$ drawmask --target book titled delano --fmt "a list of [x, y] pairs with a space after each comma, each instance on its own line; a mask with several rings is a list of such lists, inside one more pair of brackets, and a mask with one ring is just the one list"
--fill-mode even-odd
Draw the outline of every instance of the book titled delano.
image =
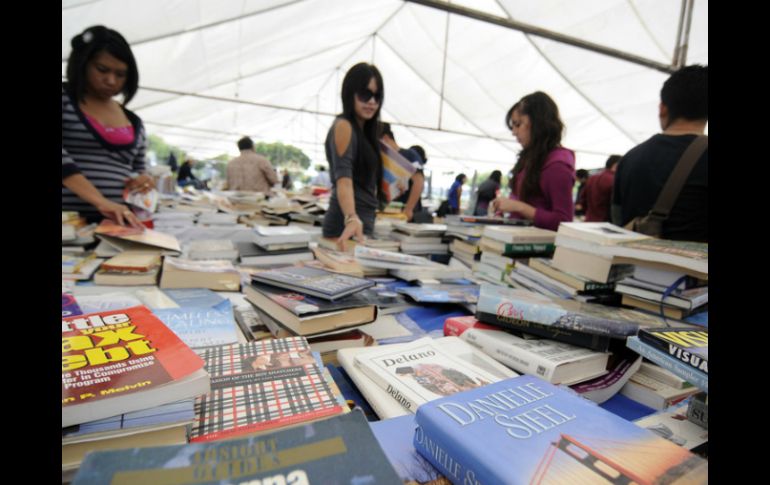
[[398, 485], [402, 483], [374, 437], [362, 412], [355, 411], [347, 414], [293, 428], [279, 430], [269, 436], [245, 438], [207, 443], [98, 452], [88, 455], [72, 485], [107, 483], [115, 485], [171, 483], [310, 484], [375, 484]]
[[416, 412], [415, 448], [453, 483], [494, 483], [498, 484], [567, 483], [657, 483], [664, 477], [679, 484], [708, 483], [708, 463], [700, 457], [585, 400], [533, 376], [520, 376], [423, 404]]

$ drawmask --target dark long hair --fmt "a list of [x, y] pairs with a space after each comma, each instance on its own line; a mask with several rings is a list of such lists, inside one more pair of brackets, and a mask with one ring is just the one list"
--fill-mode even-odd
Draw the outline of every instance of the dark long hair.
[[138, 88], [139, 75], [137, 65], [129, 44], [121, 34], [112, 29], [97, 25], [88, 28], [71, 39], [72, 50], [68, 59], [66, 72], [67, 76], [69, 93], [78, 101], [82, 101], [85, 95], [87, 80], [87, 65], [98, 52], [105, 51], [127, 65], [127, 73], [125, 82], [121, 92], [124, 97], [123, 105], [125, 106], [134, 96]]
[[[341, 116], [349, 121], [356, 132], [359, 140], [368, 142], [374, 150], [378, 160], [377, 181], [377, 194], [381, 197], [382, 190], [380, 190], [382, 178], [382, 165], [380, 159], [379, 139], [380, 129], [380, 115], [384, 100], [385, 93], [383, 79], [377, 67], [372, 64], [361, 62], [350, 68], [343, 79], [341, 97], [342, 95], [343, 112]], [[376, 81], [379, 93], [381, 93], [380, 103], [372, 119], [365, 121], [363, 128], [359, 127], [355, 111], [355, 96], [356, 92], [366, 89], [372, 77]]]
[[[521, 200], [526, 202], [535, 196], [541, 194], [540, 183], [540, 177], [544, 163], [549, 153], [560, 145], [564, 125], [560, 118], [558, 108], [554, 101], [544, 92], [537, 91], [524, 97], [511, 107], [506, 115], [506, 125], [512, 129], [511, 116], [515, 110], [521, 115], [527, 115], [530, 120], [530, 138], [529, 145], [523, 148], [513, 169], [513, 175], [509, 183], [514, 194]], [[526, 173], [519, 194], [516, 189], [520, 172], [526, 168]]]

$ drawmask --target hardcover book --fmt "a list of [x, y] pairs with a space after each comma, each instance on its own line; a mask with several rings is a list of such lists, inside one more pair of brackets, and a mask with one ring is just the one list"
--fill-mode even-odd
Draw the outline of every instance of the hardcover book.
[[640, 341], [670, 355], [691, 366], [695, 369], [708, 375], [708, 328], [676, 327], [657, 329], [641, 329], [638, 336]]
[[622, 227], [606, 222], [561, 222], [558, 228], [558, 234], [585, 241], [591, 242], [602, 245], [612, 245], [632, 241], [636, 241], [650, 239], [650, 236], [628, 230]]
[[236, 242], [240, 258], [241, 265], [258, 266], [288, 265], [298, 261], [307, 261], [313, 259], [313, 255], [307, 247], [303, 247], [290, 249], [268, 251], [249, 241]]
[[552, 260], [544, 258], [530, 258], [528, 263], [530, 267], [581, 292], [610, 291], [614, 290], [614, 283], [602, 283], [594, 281], [579, 275], [565, 272], [560, 270], [553, 266]]
[[377, 317], [377, 307], [359, 294], [354, 294], [334, 301], [330, 301], [301, 294], [285, 291], [278, 288], [254, 282], [243, 289], [247, 299], [262, 311], [269, 314], [283, 325], [298, 335], [309, 335], [371, 322]]
[[488, 225], [483, 230], [482, 237], [508, 244], [554, 244], [556, 233], [557, 232], [532, 226], [515, 226], [493, 225]]
[[160, 287], [164, 289], [183, 288], [205, 288], [220, 291], [238, 291], [241, 283], [240, 275], [231, 262], [220, 260], [203, 261], [199, 260], [195, 261], [186, 259], [166, 257], [163, 264], [163, 270], [160, 280]]
[[375, 283], [365, 279], [308, 267], [284, 267], [261, 272], [252, 276], [253, 281], [329, 300], [335, 300], [373, 286]]
[[708, 482], [708, 463], [690, 452], [599, 407], [594, 404], [533, 376], [519, 376], [426, 403], [417, 410], [414, 443], [416, 449], [453, 483], [533, 484], [540, 483], [658, 483], [699, 484]]
[[203, 394], [210, 389], [209, 376], [203, 368], [203, 361], [146, 307], [139, 306], [129, 308], [66, 318], [62, 318], [62, 427], [73, 425], [147, 408]]
[[517, 326], [508, 322], [522, 321], [548, 325], [558, 329], [569, 329], [616, 338], [623, 338], [637, 333], [640, 328], [668, 327], [668, 322], [661, 317], [645, 313], [570, 300], [552, 298], [528, 291], [505, 288], [488, 284], [482, 284], [478, 304], [478, 311], [488, 315], [497, 315], [497, 321], [493, 322], [478, 318], [486, 323], [498, 324], [514, 328]]
[[211, 375], [211, 392], [197, 398], [195, 404], [196, 417], [190, 436], [190, 442], [210, 441], [263, 432], [272, 429], [327, 417], [344, 412], [326, 380], [304, 337], [292, 337], [283, 339], [268, 340], [203, 348], [198, 351], [205, 362], [206, 371]]
[[406, 344], [385, 346], [359, 353], [355, 358], [355, 364], [371, 379], [386, 391], [406, 409], [413, 412], [421, 405], [434, 399], [495, 382], [500, 378], [485, 370], [469, 364], [446, 352], [427, 337]]
[[146, 273], [151, 271], [159, 266], [161, 262], [161, 256], [159, 251], [143, 251], [129, 250], [121, 253], [103, 262], [100, 270], [104, 271], [134, 273]]
[[277, 430], [268, 436], [239, 438], [234, 440], [174, 446], [119, 450], [94, 453], [86, 458], [72, 485], [100, 483], [123, 484], [219, 483], [258, 484], [324, 484], [328, 485], [367, 484], [401, 485], [402, 483], [374, 437], [362, 413], [356, 411], [346, 414], [292, 428]]
[[263, 247], [270, 245], [283, 244], [298, 244], [311, 242], [311, 234], [295, 225], [289, 226], [256, 226], [254, 229], [254, 242]]
[[421, 455], [414, 448], [413, 439], [416, 426], [413, 414], [370, 422], [369, 424], [375, 437], [392, 465], [405, 484], [450, 485], [448, 481]]
[[478, 301], [479, 289], [479, 285], [460, 285], [449, 284], [441, 285], [400, 287], [396, 291], [399, 293], [407, 295], [417, 302], [426, 303], [475, 303]]

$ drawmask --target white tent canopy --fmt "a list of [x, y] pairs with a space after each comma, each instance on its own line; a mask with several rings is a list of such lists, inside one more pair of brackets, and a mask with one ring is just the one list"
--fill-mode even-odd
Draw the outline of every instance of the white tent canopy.
[[[315, 163], [325, 163], [323, 143], [334, 115], [341, 111], [340, 92], [342, 78], [349, 67], [362, 60], [376, 64], [384, 76], [385, 92], [382, 119], [392, 123], [397, 140], [401, 146], [423, 145], [435, 174], [511, 169], [520, 148], [504, 123], [504, 114], [519, 97], [541, 89], [557, 102], [567, 129], [562, 144], [576, 151], [578, 168], [601, 167], [609, 154], [623, 153], [660, 130], [657, 118], [660, 88], [669, 74], [662, 70], [511, 28], [520, 23], [626, 53], [668, 67], [674, 62], [684, 2], [670, 0], [467, 0], [459, 2], [380, 0], [83, 0], [62, 0], [62, 73], [64, 77], [71, 38], [91, 25], [103, 24], [122, 33], [132, 46], [140, 71], [140, 90], [129, 106], [142, 118], [149, 132], [201, 159], [238, 152], [235, 143], [243, 134], [264, 142], [280, 141], [300, 147]], [[692, 8], [685, 64], [708, 64], [708, 2], [696, 0]], [[487, 18], [445, 11], [446, 5], [467, 8]]]

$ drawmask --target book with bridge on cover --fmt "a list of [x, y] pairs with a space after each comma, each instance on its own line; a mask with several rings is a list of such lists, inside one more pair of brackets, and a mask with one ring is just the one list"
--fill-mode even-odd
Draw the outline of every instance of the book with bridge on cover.
[[401, 485], [401, 481], [380, 447], [361, 412], [354, 412], [297, 427], [277, 430], [268, 436], [246, 437], [233, 440], [160, 447], [139, 448], [99, 452], [88, 455], [73, 483], [79, 485], [99, 483], [124, 484], [145, 484], [220, 483], [249, 485], [352, 484]]
[[203, 369], [203, 361], [146, 307], [138, 306], [129, 308], [62, 318], [62, 427], [70, 426], [197, 396], [209, 391], [209, 375]]
[[190, 436], [190, 443], [230, 438], [248, 434], [256, 434], [273, 429], [340, 414], [343, 410], [311, 351], [307, 340], [303, 337], [286, 338], [210, 347], [198, 350], [205, 363], [206, 369], [211, 376], [211, 392], [196, 399], [195, 408], [196, 417]]
[[708, 462], [671, 442], [565, 390], [532, 376], [519, 376], [429, 402], [418, 408], [415, 418], [417, 425], [414, 438], [414, 447], [453, 483], [494, 483], [517, 484], [548, 483], [657, 483], [698, 484], [708, 482]]

